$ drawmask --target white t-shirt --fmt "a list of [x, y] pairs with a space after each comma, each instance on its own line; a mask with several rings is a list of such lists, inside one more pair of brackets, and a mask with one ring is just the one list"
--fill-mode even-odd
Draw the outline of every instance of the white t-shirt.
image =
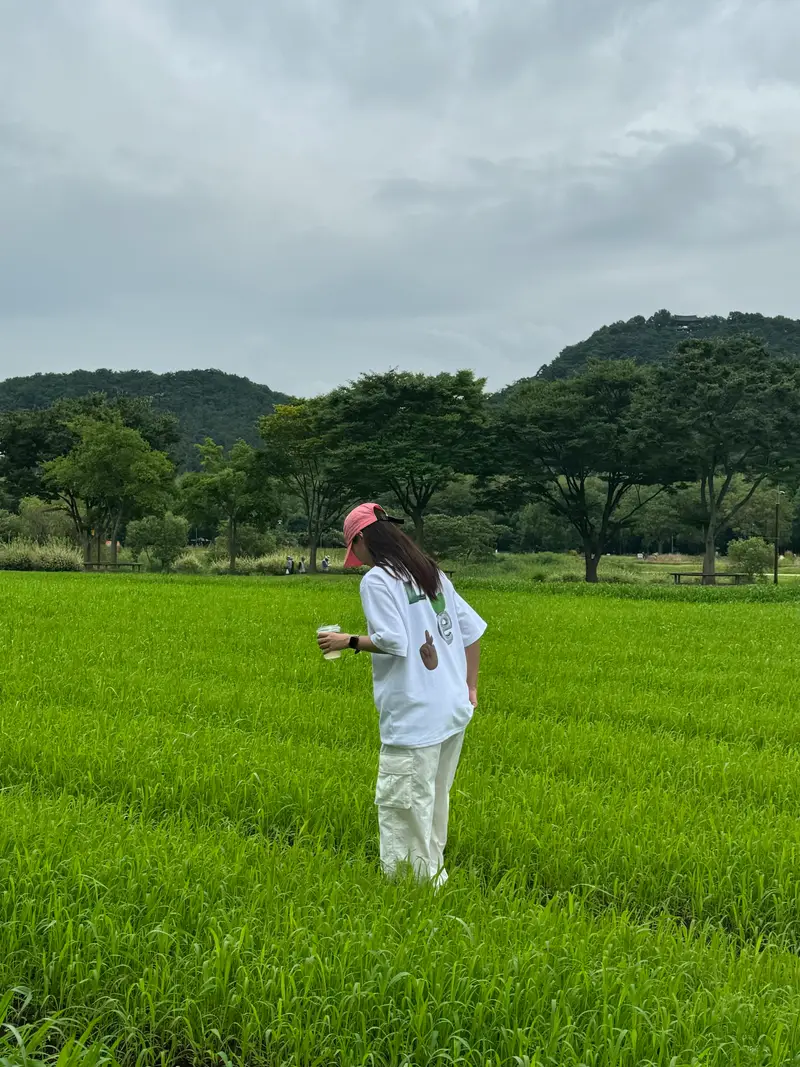
[[[437, 744], [466, 728], [473, 714], [467, 686], [465, 648], [481, 638], [487, 625], [455, 590], [449, 579], [440, 573], [441, 593], [433, 602], [409, 584], [395, 578], [379, 567], [374, 567], [362, 579], [360, 590], [369, 636], [376, 646], [387, 654], [372, 654], [375, 702], [380, 716], [380, 737], [384, 744], [411, 747], [421, 747]], [[426, 630], [432, 635], [438, 656], [438, 668], [428, 671], [418, 651], [425, 641]]]

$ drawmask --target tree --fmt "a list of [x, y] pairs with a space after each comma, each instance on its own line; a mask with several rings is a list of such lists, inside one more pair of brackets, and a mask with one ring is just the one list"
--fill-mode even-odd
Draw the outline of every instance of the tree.
[[562, 514], [557, 514], [540, 499], [524, 505], [514, 516], [513, 527], [515, 534], [513, 545], [516, 551], [529, 552], [549, 551], [554, 552], [564, 552], [582, 547], [582, 541], [574, 527]]
[[775, 512], [778, 505], [779, 526], [778, 533], [782, 541], [789, 541], [794, 513], [793, 491], [785, 490], [765, 480], [753, 493], [749, 495], [750, 485], [743, 477], [736, 477], [733, 483], [730, 496], [737, 501], [748, 494], [748, 500], [739, 509], [734, 518], [731, 529], [736, 538], [749, 538], [757, 535], [774, 544], [776, 533]]
[[168, 570], [185, 549], [188, 537], [188, 520], [184, 517], [175, 515], [171, 512], [167, 512], [162, 516], [151, 515], [128, 523], [126, 534], [126, 544], [136, 556], [144, 552], [149, 558], [157, 561], [163, 570]]
[[238, 529], [241, 524], [267, 523], [277, 513], [277, 501], [271, 485], [261, 469], [258, 455], [252, 446], [241, 440], [235, 443], [227, 455], [222, 447], [208, 437], [203, 444], [196, 446], [200, 457], [201, 471], [186, 474], [181, 483], [182, 510], [191, 522], [206, 525], [214, 525], [223, 521], [227, 528], [229, 565], [230, 572], [235, 574], [238, 549]]
[[[263, 556], [273, 554], [278, 549], [278, 542], [274, 533], [270, 530], [245, 523], [237, 525], [236, 535], [237, 551], [238, 556], [248, 556], [257, 558]], [[218, 536], [211, 543], [213, 555], [218, 558], [223, 552], [228, 555], [228, 527], [226, 522], [221, 522], [218, 528]]]
[[69, 427], [78, 439], [68, 453], [44, 464], [43, 481], [62, 501], [73, 523], [78, 540], [83, 544], [86, 561], [90, 560], [90, 533], [94, 528], [97, 545], [97, 557], [100, 562], [100, 546], [103, 536], [110, 538], [112, 561], [116, 562], [117, 538], [122, 524], [144, 511], [157, 509], [165, 504], [173, 482], [174, 468], [166, 455], [151, 448], [140, 432], [116, 420], [101, 421], [82, 417]]
[[792, 516], [791, 523], [787, 526], [786, 533], [787, 540], [791, 548], [795, 554], [800, 554], [800, 491], [793, 493], [792, 508]]
[[6, 541], [10, 541], [20, 535], [20, 521], [18, 515], [6, 509], [0, 509], [0, 542]]
[[263, 417], [259, 425], [260, 433], [266, 447], [262, 460], [263, 468], [281, 483], [286, 491], [297, 498], [306, 522], [309, 542], [310, 572], [316, 572], [318, 547], [324, 532], [339, 521], [353, 501], [351, 482], [353, 459], [350, 449], [335, 434], [334, 416], [328, 397], [309, 400], [295, 405], [279, 405], [273, 414]]
[[58, 502], [44, 501], [37, 497], [25, 497], [20, 501], [17, 518], [20, 537], [42, 544], [55, 539], [67, 539], [74, 535], [74, 530], [69, 518]]
[[[791, 476], [800, 453], [800, 370], [797, 363], [773, 358], [761, 342], [748, 336], [725, 340], [684, 342], [670, 361], [655, 369], [650, 400], [657, 413], [658, 431], [680, 454], [682, 463], [699, 484], [699, 516], [703, 530], [704, 552], [703, 583], [714, 584], [718, 539], [734, 522], [764, 482]], [[734, 492], [738, 475], [748, 480], [749, 488], [737, 497]]]
[[457, 474], [448, 484], [434, 494], [429, 504], [430, 513], [440, 515], [466, 516], [475, 514], [477, 509], [477, 497], [475, 485], [476, 480], [475, 475]]
[[16, 504], [25, 496], [47, 496], [47, 489], [42, 480], [44, 464], [69, 451], [76, 439], [68, 427], [68, 420], [77, 416], [77, 412], [71, 408], [68, 416], [66, 405], [57, 408], [0, 413], [0, 475], [7, 494]]
[[177, 422], [174, 416], [154, 410], [150, 401], [143, 398], [120, 396], [110, 399], [103, 393], [94, 393], [75, 399], [58, 400], [48, 408], [0, 412], [0, 479], [7, 493], [16, 501], [27, 496], [54, 498], [55, 494], [44, 478], [45, 467], [48, 462], [67, 454], [77, 441], [77, 427], [84, 420], [119, 423], [137, 431], [153, 450], [168, 452], [178, 439]]
[[494, 556], [498, 533], [497, 528], [486, 516], [478, 514], [464, 516], [431, 515], [426, 523], [428, 542], [428, 546], [438, 557], [468, 562], [490, 559]]
[[763, 580], [773, 563], [773, 547], [762, 538], [758, 537], [752, 537], [745, 539], [732, 541], [728, 548], [728, 556], [730, 561], [741, 571], [753, 578]]
[[351, 485], [360, 496], [369, 499], [390, 491], [413, 521], [417, 542], [424, 543], [424, 517], [435, 494], [445, 489], [458, 473], [473, 473], [485, 424], [484, 379], [476, 379], [470, 370], [432, 376], [394, 371], [363, 376], [357, 381], [332, 393], [330, 399], [338, 429], [337, 440], [351, 458]]
[[643, 546], [646, 551], [654, 546], [660, 555], [668, 545], [671, 549], [675, 540], [696, 542], [697, 533], [692, 521], [692, 513], [695, 500], [693, 487], [681, 487], [660, 494], [639, 510], [631, 522], [631, 532], [642, 538]]
[[581, 538], [587, 582], [597, 582], [599, 560], [609, 544], [646, 504], [655, 498], [674, 477], [668, 460], [650, 426], [650, 408], [641, 401], [648, 374], [630, 361], [594, 362], [580, 376], [556, 381], [528, 380], [510, 392], [502, 406], [495, 411], [493, 432], [488, 441], [487, 470], [504, 475], [499, 487], [502, 492], [516, 494], [520, 504], [528, 494], [546, 503], [554, 513], [569, 521]]

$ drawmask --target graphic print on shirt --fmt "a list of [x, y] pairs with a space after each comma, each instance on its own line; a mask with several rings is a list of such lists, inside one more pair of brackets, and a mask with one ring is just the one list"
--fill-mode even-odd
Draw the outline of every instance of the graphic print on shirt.
[[[440, 635], [447, 645], [451, 645], [454, 638], [452, 620], [446, 608], [446, 602], [444, 594], [441, 590], [436, 597], [431, 599], [430, 602], [437, 616], [437, 627]], [[417, 591], [410, 582], [406, 582], [404, 585], [409, 605], [423, 602], [427, 599], [426, 595]]]

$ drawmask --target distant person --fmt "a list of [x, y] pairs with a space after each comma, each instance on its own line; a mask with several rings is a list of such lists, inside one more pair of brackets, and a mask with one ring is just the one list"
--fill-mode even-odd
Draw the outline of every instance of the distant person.
[[447, 576], [398, 526], [378, 505], [369, 502], [354, 509], [344, 521], [344, 537], [347, 548], [345, 567], [370, 567], [359, 588], [367, 624], [367, 637], [322, 631], [316, 637], [323, 654], [350, 649], [372, 653], [374, 693], [379, 716], [381, 746], [375, 800], [378, 810], [381, 864], [385, 873], [392, 876], [401, 864], [409, 861], [419, 879], [433, 881], [438, 888], [448, 880], [442, 860], [448, 831], [449, 795], [459, 761], [466, 728], [477, 704], [480, 639], [487, 625], [456, 592]]
[[330, 568], [330, 559], [326, 554], [322, 561], [322, 569], [323, 573], [328, 573]]
[[304, 558], [301, 558], [298, 569], [298, 573], [302, 574], [306, 574], [306, 569], [305, 562]]
[[285, 571], [286, 575], [290, 575], [294, 573], [295, 564], [293, 558], [290, 554], [288, 557], [287, 555], [286, 567]]

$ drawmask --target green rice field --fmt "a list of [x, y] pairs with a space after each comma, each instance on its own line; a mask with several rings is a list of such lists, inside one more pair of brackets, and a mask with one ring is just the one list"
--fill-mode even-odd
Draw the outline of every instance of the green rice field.
[[363, 632], [356, 582], [348, 578], [246, 579], [2, 573], [0, 594], [0, 1067], [35, 1063], [163, 1065], [496, 1065], [569, 1067], [800, 1064], [800, 600], [771, 598], [766, 590], [655, 590], [653, 596], [473, 580], [461, 589], [488, 621], [479, 701], [454, 789], [446, 890], [385, 881], [378, 871], [374, 786], [379, 742], [366, 655], [325, 663], [314, 648], [315, 626], [330, 623]]

